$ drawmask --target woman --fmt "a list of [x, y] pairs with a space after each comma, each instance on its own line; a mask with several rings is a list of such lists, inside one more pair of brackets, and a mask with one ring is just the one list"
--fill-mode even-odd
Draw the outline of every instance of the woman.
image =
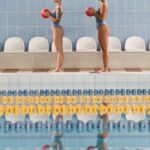
[[49, 17], [51, 19], [52, 23], [53, 39], [54, 46], [57, 52], [57, 62], [56, 67], [54, 71], [55, 72], [60, 72], [63, 64], [64, 59], [63, 46], [63, 37], [64, 31], [62, 27], [61, 25], [60, 27], [60, 23], [63, 13], [62, 0], [54, 0], [55, 4], [56, 2], [56, 7], [54, 11], [53, 11]]
[[110, 30], [108, 26], [105, 21], [106, 17], [107, 19], [108, 9], [108, 4], [107, 0], [101, 0], [100, 8], [96, 11], [95, 10], [94, 8], [93, 8], [89, 10], [91, 14], [93, 14], [96, 18], [97, 27], [98, 33], [98, 39], [102, 50], [103, 58], [103, 68], [97, 72], [108, 72], [109, 55], [108, 49], [109, 41]]
[[[63, 150], [62, 138], [64, 133], [63, 131], [58, 131], [58, 129], [55, 129], [52, 134], [52, 139], [53, 137], [52, 142], [53, 140], [52, 144], [48, 145], [44, 145], [42, 148], [42, 150], [49, 150], [51, 148], [54, 150]], [[60, 122], [58, 121], [63, 121], [63, 116], [61, 115], [57, 115], [55, 118], [55, 123], [57, 124]]]
[[[103, 121], [104, 125], [103, 129], [100, 134], [99, 132], [97, 135], [97, 142], [96, 146], [90, 146], [86, 149], [89, 150], [108, 150], [108, 144], [107, 143], [109, 135], [108, 130], [108, 124], [109, 118], [108, 114], [103, 114], [105, 115], [100, 116]], [[108, 104], [104, 103], [105, 106], [108, 106], [106, 105]]]

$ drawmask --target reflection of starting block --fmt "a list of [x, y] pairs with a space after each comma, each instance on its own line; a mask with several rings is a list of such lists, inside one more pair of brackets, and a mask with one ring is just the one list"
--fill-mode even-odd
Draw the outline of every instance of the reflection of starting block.
[[31, 121], [34, 123], [36, 123], [42, 121], [43, 123], [47, 123], [45, 122], [49, 120], [49, 116], [44, 114], [42, 115], [40, 115], [36, 113], [34, 114], [29, 116]]
[[82, 115], [77, 115], [78, 119], [84, 121], [82, 122], [86, 123], [91, 120], [96, 121], [97, 115], [91, 115], [93, 114], [88, 115], [80, 114]]

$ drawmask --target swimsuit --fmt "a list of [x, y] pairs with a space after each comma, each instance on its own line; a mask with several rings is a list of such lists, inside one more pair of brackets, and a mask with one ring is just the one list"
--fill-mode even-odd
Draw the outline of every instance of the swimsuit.
[[[106, 21], [103, 20], [97, 17], [96, 18], [96, 25], [98, 30], [99, 26], [106, 24], [107, 24]], [[100, 7], [96, 12], [100, 17]]]
[[[52, 27], [61, 27], [60, 23], [58, 22], [53, 22], [52, 20]], [[52, 17], [57, 18], [56, 12], [56, 8], [51, 14]], [[62, 12], [62, 7], [61, 9], [61, 14]]]

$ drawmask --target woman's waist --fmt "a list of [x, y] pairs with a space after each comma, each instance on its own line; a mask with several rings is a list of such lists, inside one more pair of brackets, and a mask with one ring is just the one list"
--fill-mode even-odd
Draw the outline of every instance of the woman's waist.
[[52, 22], [51, 25], [53, 27], [61, 27], [62, 29], [62, 27], [60, 23]]
[[96, 19], [96, 23], [99, 24], [107, 24], [106, 20], [104, 20]]

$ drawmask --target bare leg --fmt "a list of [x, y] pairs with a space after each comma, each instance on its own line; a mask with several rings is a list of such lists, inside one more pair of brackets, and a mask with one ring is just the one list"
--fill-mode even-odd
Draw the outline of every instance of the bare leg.
[[[104, 133], [99, 135], [101, 138], [106, 139], [109, 137], [108, 128], [109, 116], [110, 115], [106, 114], [100, 117], [103, 119], [104, 125], [104, 132], [103, 130]], [[101, 150], [108, 150], [108, 147], [107, 142], [104, 141], [101, 145]], [[106, 103], [105, 105], [107, 105]]]
[[100, 45], [102, 49], [103, 63], [103, 68], [98, 72], [108, 72], [109, 57], [108, 47], [109, 43], [109, 39], [110, 31], [108, 26], [106, 25], [101, 25], [98, 30], [98, 37]]
[[54, 72], [58, 72], [62, 70], [61, 69], [63, 64], [64, 59], [63, 46], [63, 29], [60, 27], [55, 27], [53, 30], [53, 39], [54, 45], [56, 49], [57, 53], [57, 57], [56, 70], [55, 68]]

